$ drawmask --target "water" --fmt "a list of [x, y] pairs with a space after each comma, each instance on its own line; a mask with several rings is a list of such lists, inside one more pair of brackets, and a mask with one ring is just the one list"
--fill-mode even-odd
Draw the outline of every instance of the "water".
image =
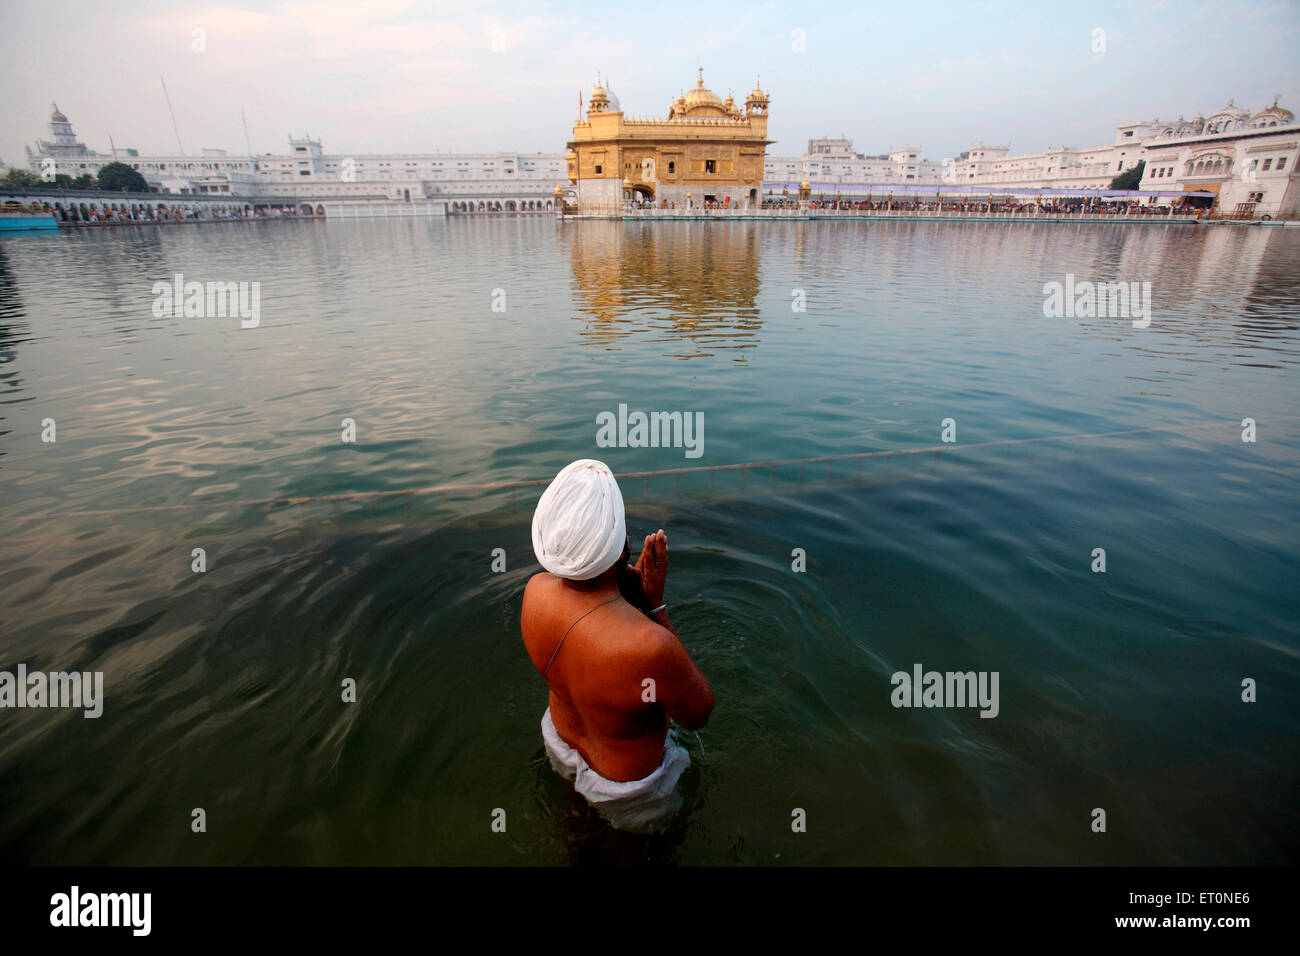
[[[1295, 863], [1300, 688], [1297, 506], [1300, 229], [878, 223], [618, 223], [456, 219], [229, 224], [5, 238], [0, 250], [0, 668], [103, 671], [106, 701], [100, 720], [58, 710], [0, 711], [0, 859], [35, 864], [345, 863], [1146, 864]], [[538, 730], [546, 693], [521, 647], [517, 611], [533, 562], [527, 526], [539, 488], [230, 507], [229, 502], [548, 478], [574, 457], [601, 457], [620, 473], [938, 446], [943, 418], [955, 419], [958, 444], [941, 454], [624, 481], [632, 535], [668, 530], [673, 620], [718, 694], [713, 720], [687, 743], [686, 809], [670, 832], [647, 842], [605, 830], [545, 764]], [[1077, 279], [1152, 281], [1152, 327], [1121, 318], [1045, 319], [1043, 283]], [[1001, 711], [892, 708], [890, 674], [925, 669], [998, 671]], [[180, 271], [188, 280], [261, 282], [261, 321], [154, 317], [152, 286]], [[704, 413], [704, 451], [595, 447], [597, 414], [628, 408]], [[962, 449], [977, 442], [1151, 428], [1156, 431], [1084, 442]], [[1241, 702], [1244, 677], [1258, 681], [1258, 703]], [[1243, 417], [1257, 421], [1259, 441], [1241, 442]], [[359, 703], [340, 701], [343, 679], [356, 680]], [[1094, 807], [1107, 810], [1107, 833], [1091, 832]], [[340, 441], [343, 418], [356, 420], [357, 443]], [[195, 807], [207, 811], [207, 833], [190, 832]], [[206, 549], [208, 571], [192, 572], [192, 548]], [[41, 443], [43, 419], [57, 422], [57, 443]], [[507, 572], [492, 573], [492, 549], [506, 550]], [[1089, 570], [1097, 547], [1107, 550], [1106, 574]], [[793, 809], [806, 811], [807, 832], [791, 832]], [[507, 833], [491, 831], [494, 809], [506, 810]], [[791, 571], [793, 549], [807, 553], [806, 573]]]

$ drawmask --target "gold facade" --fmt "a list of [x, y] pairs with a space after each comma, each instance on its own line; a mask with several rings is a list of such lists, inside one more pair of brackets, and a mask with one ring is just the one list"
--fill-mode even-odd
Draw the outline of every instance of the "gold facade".
[[672, 103], [666, 118], [642, 119], [624, 115], [616, 99], [599, 84], [594, 89], [585, 119], [575, 123], [567, 154], [568, 180], [578, 187], [579, 203], [607, 203], [637, 199], [665, 204], [759, 200], [763, 178], [769, 98], [757, 85], [740, 109], [730, 95], [724, 100], [703, 86], [702, 69], [695, 87]]

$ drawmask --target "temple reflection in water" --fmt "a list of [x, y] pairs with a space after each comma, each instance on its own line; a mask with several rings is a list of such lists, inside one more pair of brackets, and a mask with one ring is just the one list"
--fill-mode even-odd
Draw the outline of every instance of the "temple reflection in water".
[[558, 232], [558, 241], [568, 247], [574, 283], [574, 300], [587, 324], [580, 332], [591, 345], [614, 347], [629, 336], [665, 344], [665, 355], [683, 359], [715, 355], [722, 350], [736, 350], [735, 361], [744, 362], [744, 350], [757, 346], [762, 322], [757, 301], [759, 289], [759, 231], [764, 224], [752, 222], [623, 223], [615, 220], [566, 223]]

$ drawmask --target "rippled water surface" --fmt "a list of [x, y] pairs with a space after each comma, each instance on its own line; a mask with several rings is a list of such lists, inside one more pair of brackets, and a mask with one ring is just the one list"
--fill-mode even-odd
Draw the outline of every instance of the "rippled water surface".
[[[1276, 228], [844, 222], [568, 224], [522, 219], [228, 224], [5, 237], [0, 250], [0, 669], [103, 671], [106, 701], [98, 721], [63, 710], [0, 710], [0, 859], [41, 864], [679, 862], [684, 863], [1295, 864], [1300, 681], [1297, 362], [1300, 357], [1300, 230]], [[547, 767], [538, 730], [546, 692], [521, 647], [517, 612], [533, 561], [528, 525], [539, 488], [464, 487], [548, 478], [574, 457], [601, 457], [619, 472], [649, 472], [941, 446], [942, 452], [625, 479], [630, 533], [669, 532], [674, 621], [718, 695], [713, 720], [687, 743], [686, 808], [670, 832], [648, 841], [609, 832]], [[1000, 713], [891, 707], [891, 674], [914, 666], [999, 672]], [[1151, 281], [1152, 325], [1138, 330], [1128, 318], [1044, 318], [1044, 284], [1078, 279]], [[184, 279], [260, 282], [260, 320], [155, 317], [154, 282]], [[638, 409], [704, 413], [704, 449], [596, 447], [597, 414]], [[1001, 444], [1013, 439], [1132, 432], [1072, 442]], [[190, 832], [193, 808], [207, 811], [207, 833]], [[340, 701], [344, 679], [357, 681], [358, 703]], [[1242, 442], [1242, 418], [1255, 420], [1258, 442]], [[807, 812], [807, 833], [791, 832], [793, 809]], [[957, 442], [941, 445], [941, 421], [952, 418]], [[1106, 833], [1091, 831], [1094, 807], [1107, 811]], [[1243, 679], [1257, 682], [1258, 702], [1241, 701]], [[191, 570], [193, 548], [206, 550], [207, 572]], [[494, 809], [506, 810], [507, 833], [491, 831]], [[413, 495], [322, 497], [409, 490]]]

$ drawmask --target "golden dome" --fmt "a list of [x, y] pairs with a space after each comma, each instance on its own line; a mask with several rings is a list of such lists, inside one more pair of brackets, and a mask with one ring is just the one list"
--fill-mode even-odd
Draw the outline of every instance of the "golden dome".
[[58, 122], [68, 122], [67, 117], [60, 111], [58, 109], [56, 104], [52, 104], [51, 121]]
[[708, 89], [698, 86], [685, 96], [685, 104], [688, 109], [705, 106], [721, 109], [725, 108], [723, 102], [718, 96]]
[[703, 86], [702, 68], [698, 69], [697, 86], [688, 93], [682, 99], [687, 110], [703, 107], [711, 107], [723, 111], [727, 110], [721, 98], [711, 91]]
[[1258, 112], [1251, 119], [1253, 125], [1258, 121], [1266, 125], [1286, 125], [1292, 123], [1295, 117], [1293, 112], [1283, 107], [1278, 107], [1276, 100], [1273, 105]]

